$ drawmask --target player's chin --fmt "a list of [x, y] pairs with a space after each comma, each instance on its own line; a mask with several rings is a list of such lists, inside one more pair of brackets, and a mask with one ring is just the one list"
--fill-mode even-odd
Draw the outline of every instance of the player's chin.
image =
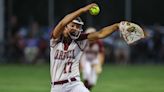
[[74, 32], [70, 32], [70, 33], [72, 36], [76, 36], [78, 35]]

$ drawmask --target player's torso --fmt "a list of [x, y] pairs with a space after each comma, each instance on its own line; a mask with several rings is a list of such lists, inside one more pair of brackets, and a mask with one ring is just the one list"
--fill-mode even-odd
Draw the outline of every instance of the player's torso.
[[76, 42], [72, 41], [68, 47], [66, 51], [65, 48], [64, 50], [65, 46], [63, 42], [60, 42], [55, 45], [50, 48], [51, 49], [50, 54], [51, 71], [51, 77], [52, 81], [56, 81], [63, 80], [77, 76], [81, 75], [79, 73], [79, 61], [81, 57], [82, 53], [81, 49], [79, 47]]

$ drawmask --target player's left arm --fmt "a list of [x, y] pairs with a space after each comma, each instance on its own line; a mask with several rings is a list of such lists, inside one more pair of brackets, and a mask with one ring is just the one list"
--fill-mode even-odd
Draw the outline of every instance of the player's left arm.
[[119, 23], [117, 23], [113, 24], [113, 25], [102, 28], [100, 31], [88, 34], [87, 39], [91, 41], [92, 41], [104, 38], [110, 35], [115, 31], [119, 29]]

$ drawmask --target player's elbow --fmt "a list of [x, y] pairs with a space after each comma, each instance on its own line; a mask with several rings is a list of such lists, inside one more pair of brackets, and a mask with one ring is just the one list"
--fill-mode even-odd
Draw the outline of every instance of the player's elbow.
[[101, 33], [98, 33], [98, 38], [101, 39], [105, 38], [105, 35]]

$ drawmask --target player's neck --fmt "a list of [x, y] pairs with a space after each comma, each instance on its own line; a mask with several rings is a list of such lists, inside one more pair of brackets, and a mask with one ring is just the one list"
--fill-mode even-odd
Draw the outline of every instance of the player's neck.
[[63, 42], [66, 43], [70, 44], [72, 41], [72, 40], [69, 35], [67, 35], [63, 34]]

